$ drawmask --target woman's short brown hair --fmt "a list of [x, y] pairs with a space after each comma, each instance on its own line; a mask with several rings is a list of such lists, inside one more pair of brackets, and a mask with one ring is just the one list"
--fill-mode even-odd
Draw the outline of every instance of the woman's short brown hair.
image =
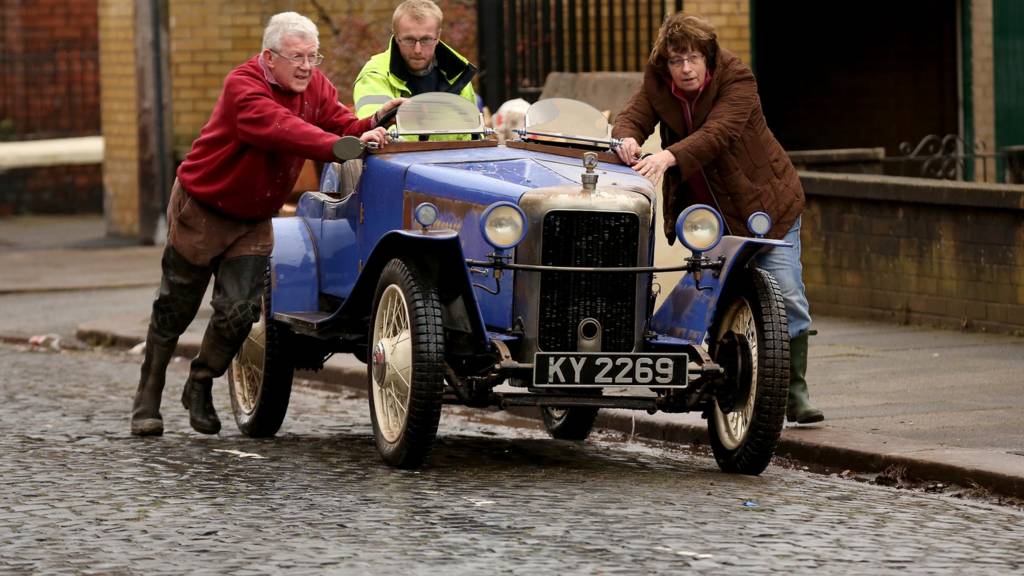
[[717, 34], [713, 25], [708, 21], [698, 16], [679, 12], [667, 18], [660, 29], [649, 59], [650, 64], [663, 72], [667, 72], [667, 64], [670, 49], [678, 53], [684, 53], [691, 50], [697, 50], [705, 56], [709, 70], [714, 70], [718, 49]]

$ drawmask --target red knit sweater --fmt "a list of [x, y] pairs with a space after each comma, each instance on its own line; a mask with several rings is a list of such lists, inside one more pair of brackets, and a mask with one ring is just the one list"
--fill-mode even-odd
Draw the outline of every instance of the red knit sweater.
[[224, 214], [241, 219], [254, 220], [271, 217], [280, 209], [295, 184], [305, 159], [334, 161], [331, 148], [341, 135], [359, 135], [371, 128], [371, 118], [360, 120], [338, 101], [336, 89], [318, 69], [314, 69], [308, 88], [302, 93], [292, 92], [270, 82], [259, 62], [258, 55], [233, 70], [226, 78], [222, 92], [209, 119], [176, 173], [184, 189], [200, 202]]

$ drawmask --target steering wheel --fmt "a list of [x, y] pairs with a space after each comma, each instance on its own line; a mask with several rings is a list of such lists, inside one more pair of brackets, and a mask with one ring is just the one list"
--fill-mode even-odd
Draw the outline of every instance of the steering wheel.
[[385, 127], [391, 124], [394, 120], [397, 115], [400, 106], [395, 106], [382, 115], [381, 115], [376, 124], [377, 127]]

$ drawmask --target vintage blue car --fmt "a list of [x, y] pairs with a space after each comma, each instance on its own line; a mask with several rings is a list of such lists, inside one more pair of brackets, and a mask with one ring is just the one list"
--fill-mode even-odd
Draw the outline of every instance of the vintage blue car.
[[[789, 373], [787, 323], [778, 284], [770, 274], [751, 265], [753, 255], [780, 242], [758, 237], [771, 227], [767, 214], [752, 214], [748, 224], [752, 237], [725, 235], [722, 217], [710, 205], [692, 205], [679, 216], [675, 232], [692, 254], [667, 267], [654, 267], [657, 198], [653, 184], [617, 160], [606, 117], [588, 105], [568, 99], [543, 99], [530, 108], [518, 139], [502, 145], [489, 137], [478, 110], [461, 98], [436, 92], [411, 98], [399, 110], [391, 144], [381, 151], [363, 151], [356, 139], [343, 139], [334, 149], [344, 161], [325, 166], [320, 190], [302, 195], [295, 216], [274, 219], [275, 246], [267, 276], [262, 315], [228, 372], [233, 409], [240, 431], [255, 438], [275, 435], [287, 411], [294, 368], [318, 369], [332, 353], [351, 353], [366, 363], [370, 410], [376, 444], [385, 463], [404, 469], [423, 465], [433, 444], [444, 402], [479, 407], [538, 406], [547, 429], [554, 438], [582, 440], [589, 435], [600, 407], [675, 412], [700, 411], [707, 419], [711, 446], [719, 466], [726, 471], [757, 475], [770, 463], [783, 425]], [[686, 271], [656, 309], [660, 273]], [[430, 141], [434, 134], [462, 134], [467, 140]]]

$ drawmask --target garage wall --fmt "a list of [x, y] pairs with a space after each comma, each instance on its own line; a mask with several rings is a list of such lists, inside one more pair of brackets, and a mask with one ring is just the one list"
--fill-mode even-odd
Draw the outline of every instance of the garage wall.
[[1024, 334], [1024, 186], [993, 185], [893, 177], [800, 172], [809, 199], [802, 227], [804, 277], [813, 313], [832, 314]]

